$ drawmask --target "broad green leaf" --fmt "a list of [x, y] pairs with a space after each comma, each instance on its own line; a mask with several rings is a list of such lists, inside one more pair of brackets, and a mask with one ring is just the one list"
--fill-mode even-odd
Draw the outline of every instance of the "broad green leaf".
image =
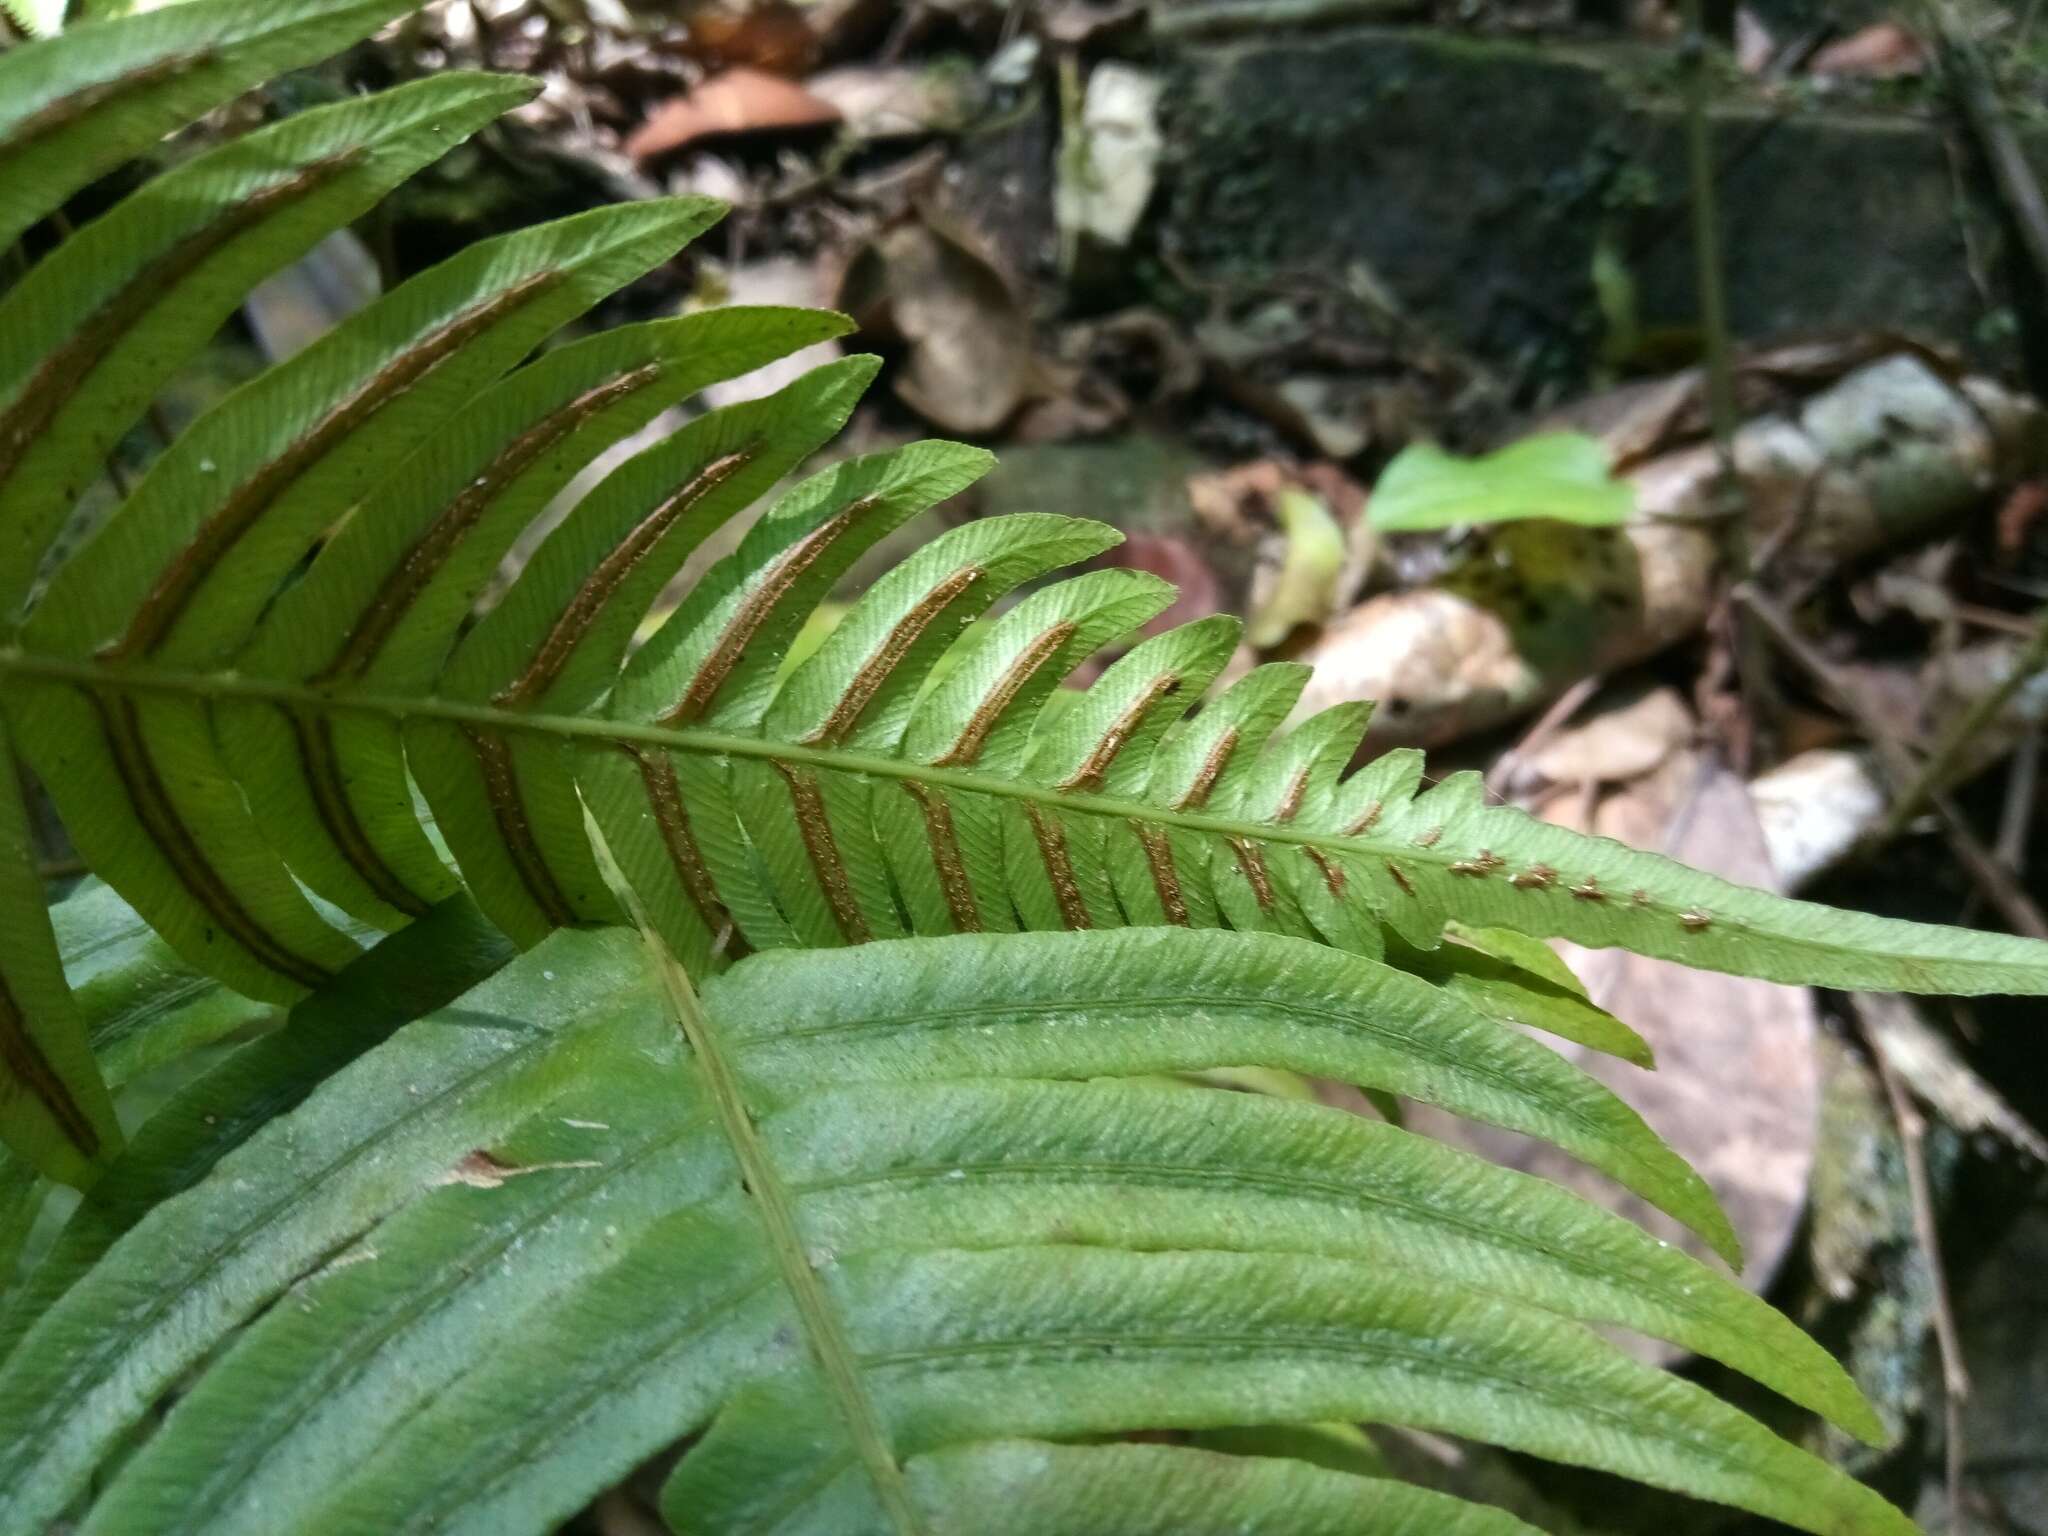
[[1007, 939], [985, 936], [864, 947], [849, 953], [776, 953], [713, 980], [706, 989], [713, 1008], [733, 1020], [732, 1047], [761, 1091], [781, 1094], [816, 1080], [922, 1080], [996, 1073], [1071, 1076], [1180, 1072], [1252, 1062], [1377, 1088], [1551, 1141], [1675, 1215], [1732, 1259], [1739, 1247], [1710, 1191], [1620, 1100], [1548, 1051], [1426, 982], [1381, 964], [1278, 936], [1190, 932], [1168, 928]]
[[[1456, 1434], [1710, 1498], [1824, 1536], [1850, 1530], [1913, 1536], [1914, 1524], [1880, 1497], [1689, 1383], [1632, 1359], [1578, 1327], [1513, 1301], [1358, 1261], [1204, 1252], [1150, 1254], [1082, 1246], [852, 1257], [831, 1269], [833, 1297], [849, 1316], [866, 1378], [905, 1458], [994, 1437], [1073, 1438], [1145, 1428], [1199, 1429], [1243, 1423], [1362, 1420]], [[866, 1530], [878, 1522], [851, 1456], [810, 1373], [790, 1373], [739, 1395], [682, 1464], [663, 1497], [672, 1518], [730, 1532]]]
[[[711, 990], [717, 1018], [658, 995], [638, 946], [601, 935], [558, 934], [449, 1015], [512, 1000], [552, 1011], [546, 1055], [574, 1060], [571, 1076], [532, 1065], [556, 1085], [424, 1194], [362, 1229], [219, 1357], [105, 1492], [84, 1529], [96, 1534], [305, 1529], [539, 1531], [665, 1442], [718, 1418], [669, 1494], [682, 1528], [748, 1529], [745, 1510], [780, 1487], [801, 1490], [797, 1529], [865, 1529], [869, 1504], [809, 1359], [762, 1191], [776, 1190], [798, 1251], [855, 1330], [965, 1326], [946, 1289], [971, 1269], [986, 1337], [1078, 1325], [1084, 1307], [1040, 1316], [1082, 1255], [1145, 1261], [1133, 1297], [1163, 1285], [1156, 1322], [1094, 1299], [1085, 1311], [1116, 1361], [1145, 1357], [1184, 1327], [1189, 1359], [1212, 1359], [1198, 1418], [1154, 1417], [1168, 1388], [1137, 1371], [1072, 1395], [1035, 1385], [1048, 1360], [1017, 1359], [1018, 1433], [1091, 1434], [1170, 1423], [1316, 1422], [1304, 1405], [1277, 1407], [1264, 1356], [1301, 1363], [1304, 1329], [1327, 1328], [1362, 1357], [1322, 1406], [1537, 1446], [1572, 1437], [1576, 1455], [1766, 1511], [1787, 1508], [1772, 1486], [1797, 1490], [1813, 1519], [1882, 1507], [1784, 1442], [1547, 1315], [1619, 1322], [1707, 1351], [1870, 1434], [1870, 1412], [1837, 1366], [1741, 1287], [1573, 1195], [1401, 1131], [1319, 1107], [1161, 1084], [1041, 1081], [1104, 1067], [1072, 1016], [1046, 1019], [1047, 1048], [1069, 1058], [1014, 1056], [1015, 1080], [846, 1081], [839, 1039], [811, 1035], [811, 1068], [759, 1053], [747, 1013], [796, 1007], [807, 984], [782, 961], [748, 961]], [[1003, 1439], [1004, 1392], [956, 1417], [929, 1407], [947, 1374], [926, 1369], [930, 1340], [912, 1350], [860, 1348], [861, 1389], [885, 1413], [914, 1498], [927, 1441]], [[1446, 1375], [1412, 1364], [1399, 1384], [1370, 1362], [1374, 1339], [1447, 1307], [1485, 1308], [1485, 1292], [1513, 1311]], [[412, 1049], [410, 1030], [335, 1078], [283, 1125], [298, 1136], [389, 1090], [376, 1056]], [[1212, 1287], [1200, 1276], [1229, 1254], [1299, 1273], [1360, 1276], [1348, 1311], [1265, 1282]], [[1532, 1404], [1494, 1411], [1464, 1392], [1469, 1370], [1536, 1372]], [[254, 1252], [352, 1192], [315, 1185], [243, 1241]], [[1645, 1417], [1634, 1437], [1571, 1432], [1596, 1400]], [[1683, 1449], [1682, 1424], [1733, 1426], [1719, 1461]], [[748, 1103], [784, 1105], [741, 1131], [725, 1089], [700, 1091], [726, 1075]], [[1046, 942], [1085, 948], [1136, 936], [1080, 935]], [[675, 1007], [698, 1050], [679, 1059]], [[1532, 1367], [1530, 1333], [1555, 1347]], [[172, 1270], [159, 1283], [174, 1295], [191, 1281]]]
[[1453, 456], [1426, 442], [1414, 443], [1397, 454], [1375, 483], [1366, 508], [1373, 527], [1385, 531], [1417, 531], [1545, 517], [1594, 527], [1625, 522], [1634, 510], [1634, 489], [1611, 477], [1605, 450], [1596, 440], [1573, 432], [1536, 435], [1486, 455], [1468, 459]]

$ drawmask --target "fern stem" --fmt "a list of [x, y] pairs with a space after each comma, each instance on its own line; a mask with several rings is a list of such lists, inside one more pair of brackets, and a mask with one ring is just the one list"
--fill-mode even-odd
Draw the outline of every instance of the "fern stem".
[[[0, 647], [0, 673], [67, 683], [92, 691], [156, 693], [198, 698], [255, 700], [317, 712], [367, 714], [392, 719], [431, 719], [491, 731], [620, 745], [648, 745], [700, 756], [751, 759], [916, 783], [1209, 834], [1335, 850], [1376, 846], [1369, 835], [1347, 836], [1274, 822], [1237, 819], [1110, 796], [1069, 790], [917, 761], [690, 727], [666, 727], [612, 719], [518, 711], [429, 697], [410, 697], [321, 688], [223, 672], [184, 672], [145, 666], [113, 667], [97, 660], [54, 657]], [[1402, 842], [1401, 856], [1418, 863], [1449, 865], [1465, 856], [1459, 849]]]
[[769, 1246], [812, 1349], [889, 1523], [898, 1536], [920, 1536], [921, 1528], [881, 1419], [861, 1380], [857, 1356], [805, 1248], [791, 1196], [761, 1141], [734, 1068], [688, 976], [655, 932], [629, 888], [624, 893], [647, 944], [678, 1023], [693, 1052], [742, 1175], [762, 1219]]

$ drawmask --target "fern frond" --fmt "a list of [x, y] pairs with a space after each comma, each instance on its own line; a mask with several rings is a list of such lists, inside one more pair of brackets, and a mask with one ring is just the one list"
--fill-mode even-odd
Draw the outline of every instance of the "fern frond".
[[[883, 1529], [780, 1275], [791, 1259], [812, 1271], [846, 1327], [846, 1366], [886, 1430], [914, 1505], [931, 1455], [960, 1477], [1015, 1438], [1354, 1417], [1439, 1428], [1634, 1475], [1821, 1530], [1908, 1530], [1881, 1501], [1709, 1397], [1594, 1340], [1577, 1323], [1606, 1321], [1702, 1350], [1868, 1437], [1877, 1423], [1838, 1366], [1740, 1286], [1573, 1195], [1407, 1132], [1316, 1106], [1120, 1078], [1229, 1059], [1234, 1037], [1161, 1002], [1133, 1003], [1127, 978], [1216, 968], [1214, 936], [1157, 929], [968, 941], [1019, 955], [1014, 969], [987, 971], [953, 940], [873, 945], [822, 999], [809, 955], [738, 967], [705, 990], [700, 1023], [716, 1050], [684, 1052], [671, 996], [630, 934], [559, 933], [440, 1015], [400, 1029], [224, 1155], [214, 1172], [67, 1265], [71, 1278], [0, 1372], [0, 1468], [26, 1522], [61, 1505], [164, 1385], [212, 1357], [164, 1426], [99, 1496], [86, 1531], [536, 1530], [670, 1439], [710, 1426], [667, 1495], [680, 1529]], [[1282, 1024], [1347, 1066], [1392, 1033], [1387, 999], [1349, 988], [1359, 961], [1279, 937], [1241, 934], [1229, 945], [1239, 988], [1329, 997], [1320, 1021]], [[315, 1034], [310, 1016], [194, 1083], [187, 1109], [224, 1103], [258, 1079], [295, 1101], [308, 1079], [274, 1043]], [[761, 1190], [721, 1132], [723, 1095], [753, 1107], [757, 1154], [790, 1202], [792, 1253], [749, 1210]], [[351, 978], [358, 1010], [451, 945], [409, 942], [439, 915], [368, 956]], [[1483, 1068], [1510, 1032], [1494, 1027], [1434, 1041], [1438, 1081]], [[190, 1112], [86, 1197], [100, 1206], [206, 1123]], [[1388, 1524], [1426, 1510], [1493, 1530], [1478, 1513], [1388, 1494]], [[1096, 1485], [1092, 1460], [1048, 1482], [1046, 1511]], [[1273, 1471], [1251, 1480], [1253, 1507], [1319, 1481]], [[1256, 1026], [1234, 1048], [1269, 1055]]]
[[[1791, 903], [1488, 805], [1470, 774], [1425, 790], [1414, 753], [1350, 770], [1370, 706], [1345, 704], [1287, 731], [1305, 669], [1265, 665], [1209, 698], [1239, 638], [1221, 617], [1137, 639], [1173, 591], [1133, 570], [1084, 570], [1118, 535], [1052, 512], [973, 522], [935, 536], [882, 576], [801, 665], [785, 653], [855, 562], [987, 470], [983, 450], [939, 441], [842, 461], [785, 485], [846, 421], [877, 365], [850, 357], [753, 401], [705, 412], [612, 469], [539, 537], [547, 510], [604, 454], [700, 389], [846, 331], [839, 315], [743, 308], [562, 338], [593, 306], [672, 258], [721, 211], [701, 198], [615, 207], [484, 242], [406, 283], [202, 415], [121, 499], [94, 485], [105, 454], [248, 290], [530, 88], [458, 74], [302, 114], [188, 160], [43, 256], [0, 302], [0, 1132], [0, 1536], [113, 1532], [542, 1531], [661, 1448], [696, 1435], [665, 1496], [679, 1529], [925, 1533], [972, 1509], [987, 1529], [1515, 1531], [1507, 1517], [1213, 1431], [1369, 1420], [1451, 1432], [1714, 1499], [1815, 1532], [1909, 1532], [1891, 1506], [1716, 1399], [1609, 1346], [1588, 1325], [1627, 1327], [1713, 1358], [1868, 1440], [1882, 1430], [1848, 1377], [1789, 1323], [1719, 1273], [1575, 1197], [1382, 1123], [1182, 1084], [1175, 1076], [1254, 1066], [1338, 1079], [1547, 1140], [1673, 1215], [1731, 1259], [1737, 1238], [1702, 1180], [1614, 1095], [1513, 1025], [1648, 1063], [1643, 1040], [1592, 1003], [1540, 941], [1556, 936], [1776, 979], [1883, 988], [2048, 993], [2048, 946]], [[0, 241], [196, 114], [403, 11], [401, 0], [196, 0], [0, 55]], [[45, 910], [11, 752], [33, 769], [102, 887]], [[206, 1045], [220, 1051], [120, 1146], [108, 1087]], [[35, 1263], [14, 1269], [43, 1196], [32, 1168], [90, 1188]], [[649, 614], [685, 565], [721, 547], [661, 622]], [[1073, 1444], [1141, 1430], [1185, 1433], [1188, 1445]]]

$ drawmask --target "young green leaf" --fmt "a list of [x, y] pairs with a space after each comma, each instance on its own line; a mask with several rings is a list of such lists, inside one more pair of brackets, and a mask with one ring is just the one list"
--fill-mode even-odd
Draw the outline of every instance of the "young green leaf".
[[1383, 531], [1417, 531], [1545, 517], [1593, 527], [1624, 523], [1635, 508], [1632, 487], [1611, 477], [1605, 450], [1597, 441], [1579, 434], [1562, 432], [1533, 436], [1492, 453], [1472, 458], [1459, 458], [1423, 441], [1403, 449], [1380, 475], [1367, 504], [1371, 525]]

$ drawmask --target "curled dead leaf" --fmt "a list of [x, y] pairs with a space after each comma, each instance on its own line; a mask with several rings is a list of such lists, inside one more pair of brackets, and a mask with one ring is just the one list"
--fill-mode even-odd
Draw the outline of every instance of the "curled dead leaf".
[[928, 212], [880, 233], [855, 255], [842, 281], [839, 306], [855, 316], [866, 333], [902, 343], [908, 354], [892, 385], [903, 402], [942, 430], [968, 434], [990, 433], [1011, 417], [1027, 394], [1033, 376], [1031, 320], [1008, 278], [967, 228]]
[[1926, 71], [1929, 59], [1927, 46], [1914, 34], [1896, 22], [1880, 21], [1827, 45], [1817, 51], [1809, 63], [1807, 72], [1816, 76], [1851, 77], [1867, 79], [1893, 79], [1920, 75]]
[[840, 110], [792, 81], [749, 67], [735, 67], [707, 79], [688, 94], [659, 105], [625, 141], [626, 151], [642, 163], [666, 156], [708, 137], [777, 130], [791, 130], [827, 126], [840, 122]]

